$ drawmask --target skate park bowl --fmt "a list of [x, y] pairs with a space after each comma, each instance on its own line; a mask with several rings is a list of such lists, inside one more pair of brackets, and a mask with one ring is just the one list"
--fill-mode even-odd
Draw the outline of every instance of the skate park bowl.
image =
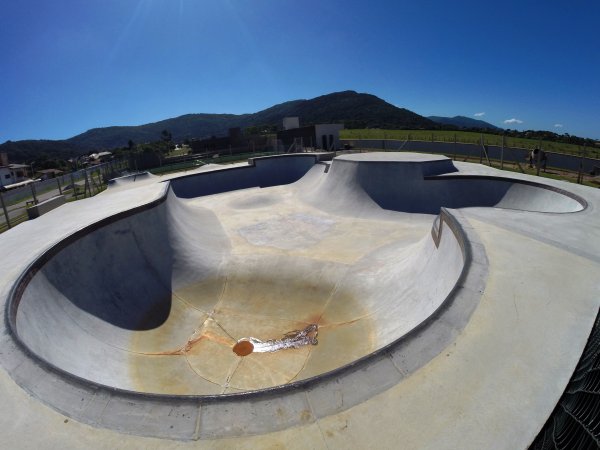
[[[562, 189], [526, 180], [461, 173], [449, 158], [434, 155], [377, 153], [344, 155], [327, 162], [313, 155], [258, 159], [245, 166], [177, 177], [162, 183], [161, 195], [146, 204], [114, 214], [80, 229], [53, 245], [29, 265], [14, 285], [7, 306], [7, 323], [16, 342], [37, 364], [59, 377], [62, 388], [98, 398], [98, 392], [112, 399], [107, 405], [117, 409], [116, 418], [101, 420], [63, 402], [46, 387], [25, 387], [51, 406], [80, 421], [133, 434], [180, 439], [199, 438], [197, 422], [202, 421], [202, 438], [265, 433], [302, 423], [305, 406], [298, 392], [320, 395], [332, 385], [366, 383], [353, 400], [311, 405], [310, 414], [319, 417], [345, 410], [391, 387], [435, 358], [463, 330], [480, 301], [488, 271], [486, 252], [477, 235], [457, 210], [488, 208], [563, 215], [585, 211], [589, 204], [583, 198]], [[299, 413], [277, 421], [255, 419], [269, 415], [275, 402]], [[313, 326], [315, 341], [286, 347], [288, 337]], [[264, 343], [285, 343], [275, 351], [233, 351], [240, 342], [252, 342], [256, 350]], [[394, 356], [402, 359], [402, 369], [389, 362]], [[137, 181], [123, 179], [114, 184], [121, 186]], [[141, 181], [156, 184], [152, 177], [138, 177]], [[145, 413], [152, 409], [153, 421]]]
[[[171, 193], [161, 205], [90, 233], [60, 251], [34, 275], [23, 292], [16, 316], [16, 329], [21, 339], [36, 354], [53, 365], [87, 380], [126, 390], [163, 394], [204, 395], [269, 388], [331, 371], [387, 345], [413, 329], [437, 309], [455, 285], [465, 262], [455, 233], [444, 233], [438, 248], [430, 233], [410, 246], [392, 243], [366, 258], [356, 254], [353, 266], [335, 257], [318, 259], [308, 252], [301, 256], [275, 251], [252, 254], [238, 254], [239, 249], [231, 245], [217, 218], [210, 211], [188, 208]], [[319, 325], [319, 345], [289, 351], [251, 355], [241, 360], [232, 350], [233, 345], [243, 337], [275, 339], [290, 331], [303, 329], [312, 323]], [[295, 215], [296, 223], [319, 230], [332, 226], [327, 219]], [[371, 258], [386, 258], [391, 263], [377, 270], [378, 283], [368, 281], [374, 276]], [[244, 230], [256, 240], [256, 229]], [[437, 283], [425, 282], [436, 277]]]

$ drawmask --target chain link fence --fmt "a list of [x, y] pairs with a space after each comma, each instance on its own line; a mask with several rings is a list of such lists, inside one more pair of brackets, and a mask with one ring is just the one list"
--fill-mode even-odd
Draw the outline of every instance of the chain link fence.
[[127, 169], [127, 161], [112, 161], [41, 181], [34, 181], [23, 186], [5, 191], [0, 191], [0, 205], [2, 209], [0, 213], [0, 233], [12, 227], [29, 219], [28, 208], [57, 196], [64, 196], [66, 201], [74, 201], [93, 196], [106, 189], [108, 180], [116, 176]]

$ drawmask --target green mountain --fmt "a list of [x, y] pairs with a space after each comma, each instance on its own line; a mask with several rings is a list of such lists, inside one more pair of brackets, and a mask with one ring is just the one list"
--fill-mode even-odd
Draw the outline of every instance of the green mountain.
[[436, 127], [432, 121], [406, 109], [396, 107], [373, 95], [360, 93], [352, 91], [345, 91], [322, 96], [309, 100], [302, 100], [289, 102], [274, 106], [268, 109], [255, 114], [253, 119], [259, 123], [280, 124], [283, 117], [290, 116], [300, 116], [301, 125], [320, 123], [343, 123], [349, 128], [422, 129]]
[[79, 155], [85, 153], [82, 149], [67, 141], [61, 140], [22, 140], [20, 141], [8, 141], [0, 145], [0, 153], [8, 153], [9, 163], [28, 163], [39, 158], [44, 159], [52, 159], [65, 160], [75, 155]]
[[434, 122], [406, 109], [396, 107], [375, 96], [351, 91], [344, 91], [321, 96], [308, 100], [295, 100], [276, 105], [257, 113], [237, 115], [231, 114], [189, 114], [153, 123], [137, 126], [116, 126], [92, 129], [66, 140], [58, 141], [9, 141], [0, 145], [0, 152], [7, 152], [11, 162], [34, 160], [42, 153], [47, 157], [64, 159], [77, 154], [81, 154], [103, 149], [109, 149], [128, 146], [129, 139], [136, 143], [152, 142], [160, 139], [162, 130], [168, 130], [175, 142], [187, 139], [224, 135], [233, 127], [266, 126], [280, 126], [284, 117], [299, 116], [302, 126], [318, 123], [344, 123], [347, 128], [423, 129], [438, 128]]
[[463, 116], [446, 117], [434, 116], [428, 116], [428, 119], [432, 120], [432, 121], [441, 125], [448, 125], [456, 127], [460, 129], [482, 129], [501, 130], [501, 128], [495, 126], [487, 122]]
[[283, 118], [289, 116], [299, 116], [302, 125], [321, 123], [343, 123], [349, 127], [394, 128], [424, 128], [435, 126], [432, 122], [410, 111], [396, 107], [372, 95], [357, 93], [353, 91], [346, 91], [322, 96], [309, 100], [295, 100], [276, 105], [257, 113], [237, 115], [229, 114], [190, 114], [140, 126], [97, 128], [66, 140], [83, 149], [100, 149], [126, 146], [130, 139], [137, 143], [156, 141], [164, 129], [168, 130], [175, 141], [182, 141], [186, 139], [225, 135], [230, 128], [269, 125], [280, 126]]
[[227, 132], [229, 128], [238, 126], [243, 119], [244, 115], [222, 114], [188, 114], [179, 117], [138, 126], [115, 126], [103, 128], [95, 128], [66, 140], [82, 150], [89, 150], [108, 149], [127, 146], [129, 140], [138, 143], [152, 142], [160, 139], [162, 130], [168, 130], [171, 134], [174, 141], [181, 141], [188, 139], [222, 134]]

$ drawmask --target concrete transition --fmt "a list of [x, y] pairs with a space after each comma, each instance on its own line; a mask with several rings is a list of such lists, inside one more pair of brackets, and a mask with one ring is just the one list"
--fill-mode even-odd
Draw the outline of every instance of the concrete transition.
[[[94, 198], [63, 206], [0, 236], [4, 256], [0, 299], [6, 309], [0, 351], [0, 395], [6, 407], [0, 416], [0, 425], [9, 442], [16, 446], [28, 439], [33, 422], [41, 446], [160, 446], [158, 438], [234, 446], [299, 445], [303, 447], [389, 447], [401, 441], [409, 448], [525, 448], [533, 442], [554, 409], [578, 363], [598, 314], [600, 259], [600, 193], [590, 188], [499, 171], [434, 155], [403, 153], [328, 154], [322, 153], [259, 158], [233, 166], [207, 166], [184, 176], [157, 177], [139, 174], [114, 180], [108, 190]], [[13, 417], [29, 417], [27, 425]]]

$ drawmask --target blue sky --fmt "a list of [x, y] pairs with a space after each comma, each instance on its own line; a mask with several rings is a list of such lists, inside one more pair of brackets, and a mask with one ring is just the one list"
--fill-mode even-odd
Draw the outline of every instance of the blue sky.
[[348, 89], [374, 94], [391, 103], [423, 115], [477, 117], [506, 128], [541, 129], [600, 139], [600, 1], [458, 1], [218, 0], [0, 0], [0, 141], [26, 139], [65, 139], [95, 127], [144, 124], [188, 113], [251, 113], [290, 99], [308, 98]]

